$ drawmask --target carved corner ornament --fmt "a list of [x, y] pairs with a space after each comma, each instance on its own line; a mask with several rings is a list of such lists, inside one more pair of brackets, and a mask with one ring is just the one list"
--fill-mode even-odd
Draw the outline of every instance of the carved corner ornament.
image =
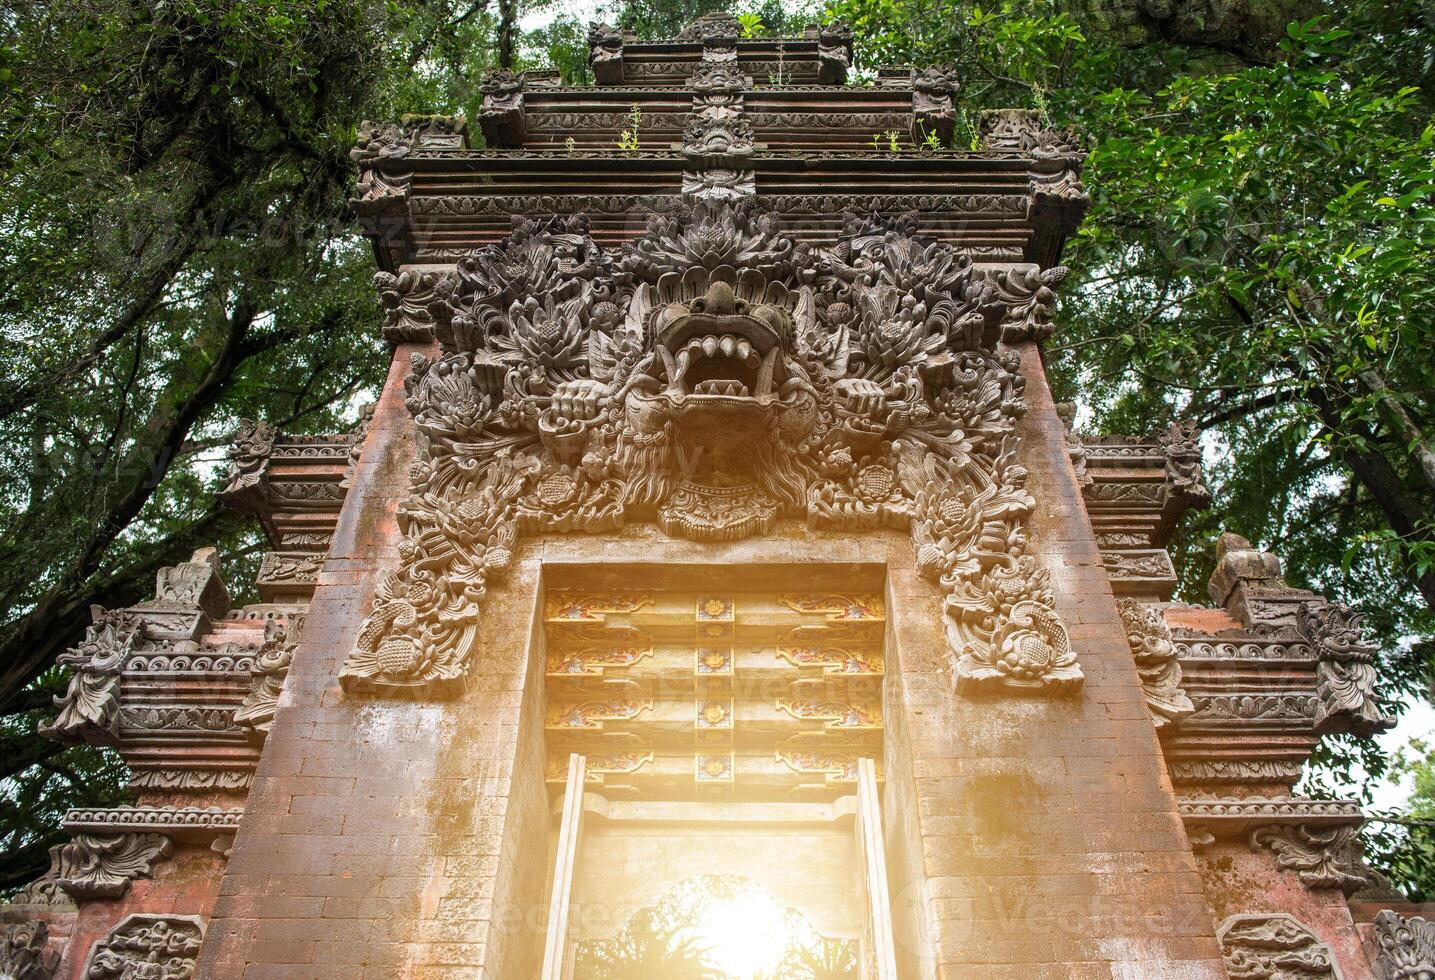
[[231, 506], [251, 506], [264, 500], [268, 463], [279, 435], [278, 428], [271, 423], [246, 420], [241, 421], [228, 452], [229, 467], [225, 486], [217, 495], [221, 501]]
[[1194, 419], [1182, 419], [1171, 424], [1168, 429], [1156, 438], [1166, 457], [1166, 481], [1172, 495], [1184, 499], [1188, 507], [1203, 508], [1211, 502], [1211, 492], [1205, 484], [1201, 464], [1200, 431]]
[[514, 148], [521, 146], [526, 135], [524, 90], [527, 77], [525, 72], [516, 73], [508, 69], [497, 69], [488, 73], [479, 86], [483, 97], [479, 116], [480, 128], [489, 147]]
[[204, 935], [203, 922], [199, 917], [134, 913], [122, 920], [92, 947], [81, 974], [87, 980], [187, 980], [194, 976]]
[[149, 876], [154, 862], [168, 856], [173, 848], [170, 839], [162, 834], [129, 832], [111, 835], [79, 833], [70, 841], [52, 848], [51, 854], [57, 882], [62, 889], [74, 899], [116, 898], [125, 895], [134, 879]]
[[1177, 656], [1177, 648], [1171, 631], [1160, 609], [1126, 596], [1118, 600], [1118, 607], [1152, 718], [1158, 729], [1176, 724], [1194, 712], [1194, 705], [1181, 686], [1182, 675]]
[[1307, 601], [1298, 608], [1296, 629], [1317, 654], [1316, 729], [1317, 733], [1345, 733], [1368, 737], [1393, 726], [1395, 721], [1382, 713], [1375, 691], [1376, 673], [1374, 660], [1379, 647], [1365, 638], [1360, 627], [1361, 615], [1341, 604]]
[[125, 663], [141, 638], [142, 622], [128, 611], [107, 611], [98, 605], [91, 608], [93, 621], [84, 640], [75, 647], [60, 654], [57, 659], [58, 664], [74, 668], [65, 694], [53, 700], [60, 713], [52, 724], [39, 726], [41, 734], [56, 741], [73, 744], [114, 745], [119, 739], [120, 682]]
[[623, 81], [625, 37], [622, 31], [605, 23], [590, 22], [587, 38], [589, 47], [588, 62], [593, 71], [596, 83], [601, 86], [621, 85]]
[[1087, 153], [1074, 128], [1049, 126], [1040, 111], [1024, 109], [992, 109], [982, 111], [979, 121], [979, 132], [984, 147], [990, 150], [1021, 153], [1032, 158], [1031, 186], [1036, 206], [1069, 209], [1078, 218], [1089, 204], [1089, 196], [1080, 177]]
[[49, 936], [47, 924], [41, 921], [25, 921], [0, 925], [0, 976], [9, 980], [51, 980], [58, 965], [59, 953], [47, 949]]
[[954, 98], [961, 86], [956, 70], [945, 66], [931, 66], [923, 69], [911, 69], [913, 127], [914, 139], [925, 141], [929, 135], [934, 135], [943, 146], [950, 146], [954, 139], [956, 114]]
[[1435, 976], [1435, 923], [1419, 916], [1405, 917], [1391, 910], [1383, 910], [1374, 917], [1374, 942], [1375, 950], [1374, 969], [1376, 980], [1418, 980]]
[[1252, 848], [1264, 848], [1273, 852], [1278, 867], [1297, 874], [1303, 884], [1311, 888], [1337, 888], [1348, 896], [1372, 886], [1385, 883], [1382, 877], [1365, 863], [1356, 827], [1351, 825], [1326, 827], [1300, 824], [1280, 824], [1256, 828], [1249, 833], [1249, 843]]
[[234, 723], [247, 726], [260, 736], [268, 734], [291, 664], [303, 618], [297, 615], [285, 626], [273, 621], [266, 625], [264, 642], [255, 657], [250, 690], [234, 717]]
[[447, 315], [448, 307], [445, 300], [455, 281], [450, 274], [430, 271], [406, 270], [397, 274], [381, 271], [375, 274], [374, 280], [385, 315], [384, 340], [394, 344], [411, 342], [428, 343], [435, 339], [437, 319]]
[[834, 22], [819, 27], [817, 54], [819, 66], [818, 80], [820, 84], [831, 85], [844, 85], [853, 60], [853, 30], [844, 22]]
[[697, 204], [688, 212], [650, 217], [647, 233], [612, 255], [593, 243], [583, 218], [516, 219], [512, 237], [460, 263], [438, 357], [415, 355], [405, 391], [419, 436], [409, 495], [397, 510], [403, 536], [397, 569], [386, 577], [340, 678], [349, 693], [442, 698], [464, 691], [485, 592], [509, 569], [522, 534], [612, 530], [634, 521], [658, 523], [668, 534], [703, 541], [728, 541], [769, 531], [782, 518], [804, 519], [814, 529], [910, 528], [920, 570], [946, 594], [945, 622], [957, 687], [964, 692], [1071, 694], [1083, 679], [1066, 630], [1056, 613], [1047, 574], [1029, 550], [1026, 523], [1034, 504], [1016, 453], [1015, 422], [1026, 412], [1017, 353], [994, 343], [1016, 300], [950, 247], [916, 235], [911, 218], [850, 218], [835, 248], [815, 250], [786, 235], [777, 216], [756, 207]]
[[1216, 935], [1227, 971], [1232, 980], [1270, 980], [1274, 978], [1299, 978], [1303, 980], [1340, 980], [1332, 951], [1313, 932], [1289, 914], [1233, 914], [1217, 928]]

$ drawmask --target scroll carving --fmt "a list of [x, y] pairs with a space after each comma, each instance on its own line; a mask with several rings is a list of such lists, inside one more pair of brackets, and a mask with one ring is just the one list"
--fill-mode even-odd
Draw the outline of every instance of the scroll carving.
[[1157, 729], [1176, 723], [1195, 711], [1194, 706], [1181, 687], [1181, 669], [1176, 658], [1176, 646], [1171, 631], [1159, 609], [1131, 598], [1118, 599], [1118, 607], [1142, 684], [1144, 694]]
[[288, 625], [282, 625], [273, 621], [267, 624], [264, 643], [255, 658], [250, 691], [234, 716], [235, 723], [246, 725], [261, 734], [268, 733], [289, 670], [297, 643], [297, 635], [302, 626], [302, 617], [296, 617]]
[[452, 287], [452, 277], [440, 273], [410, 270], [395, 274], [381, 271], [375, 274], [374, 279], [386, 317], [383, 333], [385, 339], [391, 343], [418, 342], [431, 342], [435, 335], [435, 316], [444, 314], [448, 310], [442, 299]]
[[1313, 888], [1337, 888], [1349, 895], [1380, 882], [1377, 873], [1365, 864], [1355, 826], [1320, 827], [1315, 825], [1282, 824], [1257, 828], [1249, 834], [1251, 847], [1263, 847], [1273, 852], [1278, 866], [1283, 870], [1296, 872], [1304, 885]]
[[1375, 974], [1378, 980], [1423, 980], [1435, 975], [1435, 923], [1417, 916], [1406, 917], [1390, 910], [1383, 910], [1374, 917]]
[[169, 837], [154, 833], [126, 833], [103, 835], [82, 833], [75, 835], [71, 841], [51, 849], [57, 884], [75, 899], [116, 898], [128, 892], [133, 879], [148, 876], [154, 862], [169, 855], [172, 847]]
[[113, 744], [118, 741], [120, 680], [125, 661], [134, 650], [141, 631], [141, 623], [133, 614], [123, 611], [107, 611], [96, 605], [91, 609], [93, 621], [84, 640], [77, 646], [59, 655], [56, 662], [74, 669], [64, 696], [54, 699], [60, 711], [53, 724], [40, 726], [41, 734], [57, 741], [69, 743], [85, 742], [102, 745]]
[[350, 692], [444, 696], [462, 691], [486, 590], [509, 568], [522, 533], [604, 531], [634, 520], [657, 522], [671, 535], [720, 542], [769, 531], [780, 518], [804, 518], [814, 528], [911, 528], [920, 570], [946, 593], [946, 630], [959, 689], [1071, 693], [1082, 680], [1066, 630], [1055, 613], [1047, 573], [1027, 550], [1025, 523], [1034, 505], [1016, 457], [1015, 423], [1025, 410], [1016, 354], [991, 345], [1012, 302], [951, 248], [917, 236], [912, 218], [850, 218], [835, 248], [815, 251], [786, 236], [776, 216], [753, 208], [698, 204], [688, 213], [651, 217], [647, 233], [614, 256], [592, 242], [584, 219], [517, 220], [510, 239], [461, 263], [438, 359], [416, 356], [405, 389], [420, 443], [409, 496], [398, 512], [404, 536], [398, 569], [386, 578], [340, 679]]
[[1382, 714], [1375, 693], [1376, 672], [1373, 661], [1379, 646], [1364, 639], [1360, 627], [1361, 615], [1340, 604], [1306, 602], [1297, 611], [1297, 630], [1317, 654], [1317, 681], [1316, 730], [1321, 733], [1341, 732], [1365, 736], [1371, 736], [1392, 726], [1394, 721]]

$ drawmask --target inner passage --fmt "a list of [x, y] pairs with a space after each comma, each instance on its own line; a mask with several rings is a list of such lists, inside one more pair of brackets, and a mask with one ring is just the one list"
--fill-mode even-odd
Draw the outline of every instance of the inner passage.
[[[565, 975], [586, 980], [611, 977], [859, 977], [867, 975], [869, 909], [857, 826], [859, 759], [881, 762], [885, 611], [879, 592], [807, 592], [656, 589], [614, 592], [550, 590], [545, 601], [547, 778], [555, 813], [580, 804], [583, 819], [571, 865], [572, 893]], [[567, 774], [573, 753], [582, 756], [581, 804], [574, 803]]]

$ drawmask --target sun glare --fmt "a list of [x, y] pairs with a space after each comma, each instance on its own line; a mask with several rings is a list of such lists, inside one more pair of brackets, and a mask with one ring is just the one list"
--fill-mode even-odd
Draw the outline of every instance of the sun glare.
[[711, 965], [736, 980], [749, 980], [766, 975], [777, 968], [782, 959], [789, 940], [784, 913], [771, 896], [759, 888], [749, 887], [737, 896], [709, 902], [692, 928], [692, 936], [698, 946], [705, 948]]

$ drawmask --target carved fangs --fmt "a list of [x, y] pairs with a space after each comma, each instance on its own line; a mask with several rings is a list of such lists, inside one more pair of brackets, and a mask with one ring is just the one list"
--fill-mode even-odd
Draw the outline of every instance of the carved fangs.
[[[706, 334], [688, 339], [675, 356], [666, 346], [658, 345], [659, 367], [665, 377], [667, 396], [679, 402], [689, 395], [748, 398], [766, 404], [775, 399], [774, 387], [780, 353], [779, 347], [772, 346], [762, 355], [748, 337], [735, 334]], [[790, 379], [783, 387], [780, 397], [785, 397], [793, 388]]]

